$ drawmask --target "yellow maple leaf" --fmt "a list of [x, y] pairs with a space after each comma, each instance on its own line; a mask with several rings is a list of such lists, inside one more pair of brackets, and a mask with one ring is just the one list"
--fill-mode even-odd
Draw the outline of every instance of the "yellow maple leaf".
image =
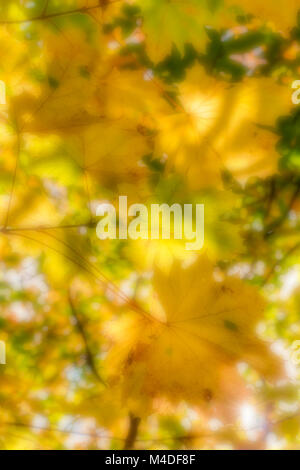
[[158, 269], [154, 276], [155, 295], [152, 299], [152, 316], [144, 315], [136, 313], [122, 319], [114, 329], [117, 341], [108, 360], [115, 372], [111, 379], [112, 383], [121, 383], [127, 402], [137, 413], [142, 412], [138, 403], [142, 397], [143, 406], [159, 397], [166, 398], [173, 404], [184, 400], [192, 404], [202, 406], [205, 411], [228, 414], [234, 411], [238, 399], [245, 394], [245, 386], [239, 375], [236, 367], [239, 362], [247, 362], [266, 378], [274, 379], [280, 375], [280, 364], [271, 353], [267, 344], [257, 337], [255, 330], [257, 323], [262, 317], [264, 304], [256, 290], [239, 279], [228, 277], [220, 282], [214, 279], [214, 267], [206, 256], [202, 256], [193, 264], [186, 268], [175, 262], [168, 276]]
[[247, 78], [238, 84], [232, 84], [218, 80], [214, 77], [207, 75], [202, 67], [196, 66], [190, 70], [185, 79], [178, 87], [180, 104], [176, 108], [159, 116], [158, 127], [159, 131], [156, 144], [158, 153], [166, 153], [169, 157], [169, 166], [174, 165], [180, 172], [184, 174], [193, 189], [213, 184], [220, 184], [221, 172], [225, 168], [233, 172], [235, 176], [243, 179], [253, 175], [259, 176], [265, 176], [276, 169], [278, 157], [275, 148], [277, 137], [270, 129], [275, 126], [277, 118], [288, 113], [291, 108], [290, 91], [288, 87], [279, 85], [273, 78]]
[[148, 174], [146, 166], [142, 164], [142, 160], [143, 156], [151, 152], [150, 139], [145, 138], [136, 126], [126, 119], [120, 119], [115, 122], [106, 121], [78, 129], [78, 135], [71, 136], [69, 140], [74, 157], [80, 167], [84, 170], [93, 178], [111, 187], [115, 187], [114, 185], [126, 182], [136, 184], [140, 181], [145, 182], [145, 176]]
[[59, 34], [43, 33], [44, 46], [37, 59], [40, 63], [38, 68], [39, 80], [31, 81], [30, 85], [16, 91], [11, 100], [12, 113], [18, 116], [18, 127], [21, 131], [52, 134], [76, 132], [77, 126], [86, 125], [97, 121], [97, 117], [90, 114], [87, 108], [91, 98], [91, 88], [87, 85], [99, 58], [99, 53], [93, 43], [87, 43], [84, 34], [72, 29], [63, 37]]

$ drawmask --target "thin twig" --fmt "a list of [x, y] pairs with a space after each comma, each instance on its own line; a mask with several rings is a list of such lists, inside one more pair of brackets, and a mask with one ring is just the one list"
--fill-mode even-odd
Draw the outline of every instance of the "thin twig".
[[97, 6], [84, 7], [71, 10], [62, 12], [51, 13], [47, 14], [42, 14], [38, 16], [31, 18], [19, 20], [0, 20], [0, 25], [19, 24], [24, 24], [24, 23], [40, 21], [57, 17], [83, 13], [86, 13], [95, 9], [101, 8], [101, 5], [95, 5]]
[[280, 217], [267, 227], [265, 233], [264, 238], [266, 239], [273, 235], [275, 231], [283, 225], [285, 221], [293, 207], [297, 199], [300, 194], [300, 182], [299, 182], [296, 187], [292, 195], [289, 203], [286, 208], [284, 212]]
[[85, 228], [92, 228], [96, 226], [98, 222], [94, 221], [89, 221], [87, 222], [72, 224], [59, 225], [49, 226], [43, 225], [39, 226], [35, 226], [13, 227], [6, 227], [0, 228], [0, 233], [3, 232], [3, 233], [16, 232], [21, 231], [19, 232], [28, 231], [38, 231], [36, 232], [52, 230], [64, 229]]
[[[124, 302], [134, 311], [142, 315], [149, 320], [161, 323], [161, 321], [147, 312], [139, 305], [131, 299], [124, 294], [121, 289], [94, 267], [98, 275], [92, 271], [91, 267], [91, 263], [87, 262], [80, 254], [69, 245], [65, 243], [57, 238], [52, 236], [57, 242], [59, 242], [65, 246], [77, 256], [79, 257], [79, 260], [73, 258], [67, 254], [61, 252], [54, 247], [42, 241], [26, 235], [20, 231], [6, 230], [2, 228], [0, 231], [0, 233], [18, 236], [23, 238], [37, 243], [57, 253], [78, 266], [90, 275], [105, 288], [115, 295]], [[44, 233], [51, 237], [51, 235], [45, 231]], [[39, 230], [37, 229], [34, 231], [39, 232]]]
[[78, 331], [82, 337], [85, 348], [86, 354], [86, 360], [89, 367], [98, 381], [106, 386], [106, 384], [100, 375], [97, 369], [94, 358], [93, 354], [90, 348], [88, 338], [84, 326], [76, 309], [70, 292], [69, 290], [68, 296], [69, 304], [71, 309], [72, 315], [75, 320]]
[[269, 280], [272, 276], [276, 270], [276, 268], [283, 264], [288, 258], [291, 255], [300, 248], [300, 242], [299, 242], [296, 244], [288, 250], [285, 254], [283, 258], [275, 262], [269, 271], [263, 282], [262, 286], [264, 286]]
[[268, 218], [271, 211], [272, 205], [275, 197], [276, 191], [276, 182], [274, 177], [272, 177], [270, 181], [270, 187], [269, 192], [267, 205], [265, 215], [266, 220]]
[[82, 13], [82, 14], [89, 13], [89, 12], [97, 9], [101, 9], [105, 8], [111, 4], [118, 2], [122, 0], [104, 0], [102, 1], [100, 0], [98, 5], [91, 6], [78, 8], [66, 11], [46, 14], [45, 13], [48, 7], [47, 2], [46, 3], [46, 7], [41, 14], [35, 17], [26, 19], [18, 20], [0, 20], [0, 25], [5, 25], [22, 24], [26, 23], [31, 22], [41, 21], [53, 18]]

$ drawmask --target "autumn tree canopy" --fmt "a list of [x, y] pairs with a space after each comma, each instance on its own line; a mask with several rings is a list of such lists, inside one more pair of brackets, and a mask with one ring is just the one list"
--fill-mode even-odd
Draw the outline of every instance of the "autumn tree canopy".
[[[5, 449], [257, 449], [300, 448], [299, 368], [300, 364], [300, 289], [299, 285], [300, 221], [300, 109], [292, 95], [297, 96], [296, 80], [300, 80], [300, 6], [298, 0], [7, 0], [0, 3], [0, 94], [0, 341], [6, 346], [6, 364], [0, 364], [0, 446]], [[205, 240], [202, 250], [186, 250], [186, 239], [98, 239], [96, 228], [99, 221], [98, 205], [110, 203], [116, 206], [120, 195], [127, 195], [128, 204], [205, 205]], [[117, 228], [124, 222], [117, 211]]]

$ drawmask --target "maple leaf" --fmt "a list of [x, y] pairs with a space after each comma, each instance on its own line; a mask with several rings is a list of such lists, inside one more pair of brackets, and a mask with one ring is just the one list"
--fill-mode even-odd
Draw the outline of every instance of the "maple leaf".
[[184, 175], [190, 183], [192, 189], [197, 189], [211, 184], [220, 185], [222, 170], [227, 169], [233, 173], [237, 178], [244, 179], [254, 174], [258, 176], [265, 176], [275, 171], [279, 157], [275, 147], [278, 138], [272, 131], [278, 118], [291, 110], [290, 90], [286, 87], [276, 83], [273, 79], [265, 77], [246, 79], [239, 83], [231, 84], [208, 75], [201, 66], [194, 66], [188, 73], [185, 81], [178, 85], [178, 98], [179, 104], [177, 108], [163, 114], [158, 114], [160, 119], [157, 125], [160, 131], [156, 140], [157, 152], [167, 153], [170, 158], [169, 165], [174, 166]]
[[256, 290], [239, 279], [228, 277], [219, 282], [214, 279], [213, 265], [205, 255], [190, 266], [184, 269], [177, 261], [168, 274], [156, 270], [154, 277], [155, 298], [153, 302], [152, 317], [135, 314], [130, 317], [120, 321], [119, 330], [115, 328], [117, 335], [117, 342], [112, 351], [109, 363], [118, 374], [112, 378], [112, 383], [120, 381], [126, 398], [131, 406], [142, 398], [142, 408], [150, 401], [160, 396], [166, 397], [173, 403], [185, 400], [192, 404], [200, 405], [210, 412], [228, 413], [236, 408], [237, 401], [245, 394], [245, 387], [236, 367], [239, 362], [245, 362], [252, 366], [265, 378], [273, 379], [281, 375], [281, 365], [274, 355], [270, 352], [268, 344], [257, 337], [256, 328], [258, 321], [262, 319], [264, 303]]
[[[87, 108], [91, 98], [91, 89], [88, 85], [99, 56], [99, 52], [93, 43], [88, 43], [85, 39], [85, 35], [71, 28], [66, 31], [66, 36], [63, 43], [60, 34], [47, 33], [43, 35], [44, 43], [44, 49], [36, 61], [34, 72], [36, 79], [23, 81], [23, 89], [17, 89], [11, 99], [12, 113], [17, 115], [19, 129], [26, 132], [53, 134], [75, 133], [78, 126], [87, 125], [98, 121], [99, 116], [91, 115]], [[98, 37], [99, 43], [102, 38]]]
[[143, 27], [146, 38], [146, 49], [149, 55], [154, 62], [160, 61], [171, 52], [174, 43], [181, 53], [184, 49], [184, 44], [190, 42], [200, 49], [203, 49], [207, 39], [205, 26], [209, 25], [217, 28], [227, 22], [227, 26], [231, 25], [230, 16], [226, 10], [221, 8], [217, 1], [213, 3], [208, 0], [188, 0], [184, 2], [179, 2], [175, 0], [162, 0], [158, 2], [155, 0], [138, 0], [144, 18]]

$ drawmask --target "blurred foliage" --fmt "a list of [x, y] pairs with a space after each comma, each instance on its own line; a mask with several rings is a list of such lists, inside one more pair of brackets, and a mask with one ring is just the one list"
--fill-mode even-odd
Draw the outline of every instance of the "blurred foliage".
[[[291, 358], [294, 342], [300, 340], [299, 238], [300, 220], [300, 110], [292, 101], [292, 82], [300, 78], [300, 19], [298, 0], [158, 0], [9, 0], [0, 3], [0, 29], [1, 49], [0, 78], [6, 85], [6, 105], [0, 104], [0, 340], [6, 342], [7, 365], [0, 365], [0, 446], [5, 449], [118, 449], [122, 448], [171, 449], [251, 449], [300, 448], [299, 367]], [[182, 240], [98, 240], [96, 206], [103, 201], [117, 204], [119, 195], [128, 195], [128, 203], [205, 203], [205, 247], [199, 256], [186, 251]]]

